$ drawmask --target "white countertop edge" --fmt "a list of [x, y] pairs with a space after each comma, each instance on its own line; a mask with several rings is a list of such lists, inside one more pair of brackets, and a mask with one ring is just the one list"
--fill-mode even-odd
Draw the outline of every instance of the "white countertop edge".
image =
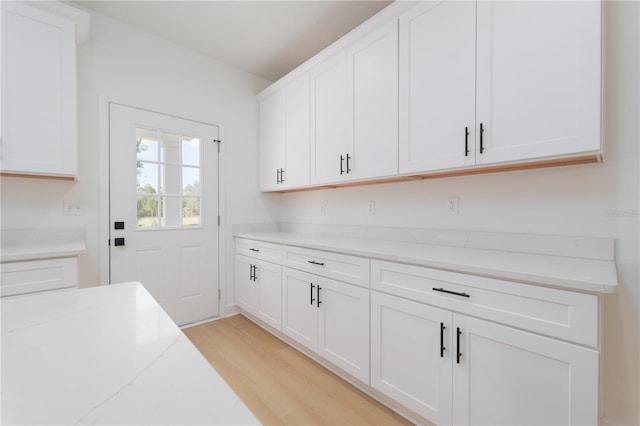
[[[499, 279], [512, 280], [528, 284], [539, 285], [584, 292], [601, 293], [615, 293], [617, 289], [617, 275], [614, 261], [575, 259], [577, 258], [477, 249], [473, 248], [449, 247], [443, 248], [458, 250], [468, 255], [481, 254], [485, 257], [492, 257], [498, 260], [505, 257], [516, 257], [536, 263], [544, 264], [545, 260], [556, 260], [561, 259], [569, 265], [574, 264], [589, 265], [602, 276], [606, 276], [607, 280], [593, 280], [589, 281], [572, 279], [566, 276], [540, 273], [536, 274], [526, 271], [520, 271], [491, 267], [483, 267], [460, 261], [452, 261], [444, 262], [426, 257], [393, 254], [394, 248], [382, 253], [378, 250], [349, 247], [349, 243], [338, 237], [334, 239], [335, 245], [315, 242], [312, 239], [321, 237], [316, 235], [296, 234], [296, 239], [291, 238], [291, 234], [271, 233], [257, 233], [236, 233], [233, 237], [326, 251], [426, 267], [454, 272], [464, 273]], [[377, 244], [387, 244], [396, 246], [415, 247], [421, 245], [414, 243], [400, 243], [392, 241], [370, 240], [363, 239], [361, 243], [370, 246]], [[438, 248], [435, 246], [429, 246], [423, 244], [422, 247]], [[331, 237], [321, 236], [327, 241]]]

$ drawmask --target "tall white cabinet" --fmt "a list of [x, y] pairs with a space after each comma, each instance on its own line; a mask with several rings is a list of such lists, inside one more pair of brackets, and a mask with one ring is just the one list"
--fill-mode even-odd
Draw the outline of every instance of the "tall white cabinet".
[[2, 13], [2, 142], [0, 170], [3, 174], [38, 175], [71, 178], [77, 178], [77, 100], [76, 77], [76, 41], [84, 41], [88, 36], [89, 15], [67, 5], [54, 2], [25, 2], [7, 1], [1, 3]]

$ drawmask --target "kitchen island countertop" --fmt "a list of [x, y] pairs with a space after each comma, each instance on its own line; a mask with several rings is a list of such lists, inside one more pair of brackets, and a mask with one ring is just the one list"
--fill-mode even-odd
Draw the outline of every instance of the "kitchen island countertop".
[[120, 284], [4, 298], [1, 303], [2, 329], [1, 343], [2, 423], [7, 424], [223, 424], [259, 424], [258, 420], [173, 322], [141, 284], [133, 282]]

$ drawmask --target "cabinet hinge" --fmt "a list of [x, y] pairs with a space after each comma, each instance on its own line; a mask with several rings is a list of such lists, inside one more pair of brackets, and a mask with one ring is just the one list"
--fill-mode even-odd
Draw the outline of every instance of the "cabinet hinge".
[[108, 241], [108, 246], [110, 246], [110, 238]]
[[214, 144], [215, 142], [217, 147], [217, 152], [220, 153], [220, 148], [221, 140], [218, 140], [217, 139], [213, 140]]
[[222, 216], [218, 215], [218, 226], [222, 225], [221, 224], [221, 217]]

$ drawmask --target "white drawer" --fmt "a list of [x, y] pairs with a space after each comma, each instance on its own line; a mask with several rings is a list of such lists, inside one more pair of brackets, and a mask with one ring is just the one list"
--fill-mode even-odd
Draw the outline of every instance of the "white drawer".
[[264, 242], [246, 239], [236, 238], [236, 253], [254, 258], [280, 264], [282, 258], [280, 245]]
[[308, 249], [289, 246], [283, 246], [283, 265], [292, 268], [313, 273], [317, 275], [326, 277], [368, 288], [370, 286], [369, 279], [369, 259], [360, 257]]
[[27, 293], [65, 288], [70, 287], [77, 287], [78, 283], [77, 262], [76, 256], [69, 258], [65, 258], [29, 261], [4, 263], [0, 265], [0, 296], [9, 296]]
[[457, 273], [383, 261], [371, 260], [371, 287], [376, 290], [493, 321], [593, 347], [598, 347], [598, 298], [594, 295], [573, 292]]

